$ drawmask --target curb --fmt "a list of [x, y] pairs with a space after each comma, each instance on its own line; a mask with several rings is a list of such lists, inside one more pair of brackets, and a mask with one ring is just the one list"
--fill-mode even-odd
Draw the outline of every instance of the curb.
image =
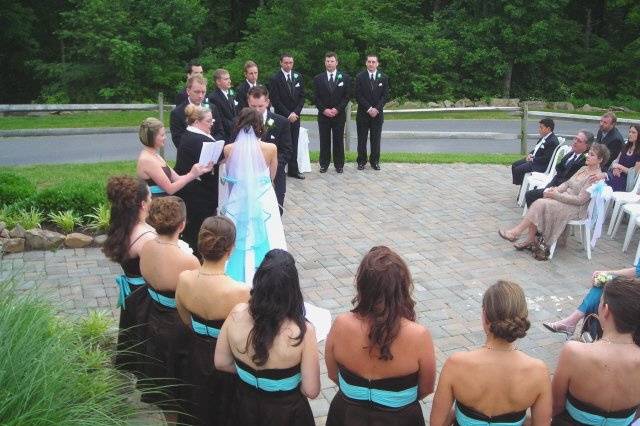
[[70, 128], [48, 129], [26, 129], [4, 130], [0, 130], [0, 138], [19, 137], [52, 136], [84, 135], [99, 134], [133, 133], [138, 133], [138, 127], [110, 127], [108, 128]]

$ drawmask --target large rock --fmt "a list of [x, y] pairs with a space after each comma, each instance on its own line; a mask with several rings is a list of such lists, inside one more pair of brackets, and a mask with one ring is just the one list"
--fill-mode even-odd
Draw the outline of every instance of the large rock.
[[10, 235], [8, 230], [6, 229], [2, 229], [0, 232], [0, 238], [10, 238]]
[[575, 110], [575, 108], [573, 104], [569, 102], [552, 102], [550, 105], [552, 109], [559, 110], [566, 110], [571, 111]]
[[526, 101], [522, 103], [528, 106], [528, 110], [541, 110], [546, 108], [546, 102], [542, 101]]
[[491, 98], [490, 102], [490, 106], [497, 107], [515, 107], [519, 106], [520, 99], [516, 98]]
[[2, 248], [0, 251], [4, 251], [6, 253], [14, 253], [23, 252], [25, 249], [25, 239], [21, 238], [10, 238], [6, 239], [2, 239], [1, 242]]
[[464, 98], [459, 100], [455, 103], [455, 107], [471, 107], [474, 105], [473, 101], [467, 98]]
[[445, 108], [450, 108], [454, 107], [454, 103], [449, 100], [445, 100], [444, 99], [443, 104]]
[[17, 224], [10, 232], [9, 230], [9, 234], [11, 238], [20, 238], [24, 239], [25, 237], [25, 231], [23, 227], [19, 224]]
[[71, 248], [81, 248], [85, 247], [89, 245], [93, 242], [93, 237], [80, 233], [71, 233], [66, 236], [64, 243], [66, 247]]
[[52, 231], [37, 228], [29, 230], [25, 231], [26, 243], [26, 248], [29, 250], [47, 250], [57, 248], [63, 243], [65, 236], [62, 234]]
[[488, 107], [489, 105], [483, 100], [477, 100], [479, 101], [475, 101], [474, 104], [475, 107]]
[[5, 222], [0, 221], [0, 232], [6, 228], [6, 226]]
[[432, 102], [428, 102], [427, 105], [428, 108], [442, 108], [443, 106], [443, 104], [441, 103]]
[[106, 242], [107, 236], [107, 235], [102, 234], [104, 235], [99, 235], [94, 238], [94, 243], [98, 246], [102, 246]]
[[633, 112], [633, 110], [623, 106], [611, 106], [610, 105], [609, 110], [613, 111], [626, 112]]

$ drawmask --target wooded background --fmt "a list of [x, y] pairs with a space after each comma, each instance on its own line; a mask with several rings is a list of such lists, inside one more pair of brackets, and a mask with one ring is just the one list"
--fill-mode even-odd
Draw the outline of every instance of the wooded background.
[[213, 69], [222, 67], [230, 70], [235, 85], [242, 80], [242, 64], [249, 58], [259, 63], [262, 83], [279, 67], [279, 53], [286, 51], [294, 55], [296, 68], [304, 75], [306, 82], [323, 69], [324, 52], [337, 51], [341, 68], [353, 75], [363, 69], [366, 52], [378, 52], [382, 70], [390, 76], [392, 99], [428, 101], [465, 98], [516, 97], [522, 99], [575, 100], [606, 99], [640, 110], [640, 2], [636, 0], [428, 0], [323, 0], [32, 0], [18, 1], [0, 0], [0, 103], [44, 102], [49, 103], [138, 102], [153, 101], [161, 90], [172, 100], [175, 92], [185, 84], [184, 64], [194, 58], [200, 59], [210, 80]]

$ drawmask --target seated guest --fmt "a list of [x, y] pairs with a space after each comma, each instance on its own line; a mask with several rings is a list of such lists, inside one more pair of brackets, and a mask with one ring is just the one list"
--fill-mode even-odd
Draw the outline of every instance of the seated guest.
[[623, 138], [616, 126], [617, 118], [614, 112], [607, 112], [601, 117], [600, 126], [597, 133], [596, 142], [600, 144], [606, 145], [610, 153], [609, 161], [603, 163], [602, 168], [605, 172], [609, 168], [611, 164], [618, 156], [621, 151], [624, 144]]
[[117, 346], [118, 350], [115, 361], [116, 366], [141, 376], [141, 359], [135, 354], [142, 351], [143, 338], [141, 325], [145, 323], [149, 305], [146, 300], [146, 284], [140, 270], [139, 255], [146, 242], [156, 237], [155, 230], [145, 222], [151, 201], [149, 190], [144, 181], [128, 176], [117, 176], [110, 178], [107, 184], [107, 197], [111, 206], [110, 224], [107, 233], [107, 238], [102, 249], [107, 258], [121, 265], [124, 274], [116, 278], [119, 291], [118, 305], [121, 309], [120, 314], [118, 341]]
[[586, 191], [596, 179], [600, 179], [601, 171], [601, 164], [606, 163], [609, 153], [605, 145], [599, 144], [594, 144], [589, 151], [585, 162], [586, 166], [581, 168], [572, 178], [559, 186], [545, 189], [543, 193], [543, 198], [537, 200], [533, 203], [520, 223], [511, 229], [506, 231], [499, 230], [499, 236], [511, 242], [515, 242], [523, 232], [527, 231], [528, 238], [522, 243], [514, 244], [515, 248], [519, 250], [528, 249], [533, 249], [536, 242], [536, 233], [540, 232], [543, 237], [545, 244], [550, 245], [556, 242], [570, 220], [578, 220], [587, 218], [587, 210], [590, 199], [590, 193]]
[[234, 246], [236, 233], [234, 223], [225, 217], [209, 217], [203, 222], [198, 239], [199, 251], [205, 261], [198, 270], [186, 270], [180, 274], [176, 291], [176, 306], [182, 320], [192, 330], [187, 363], [189, 367], [184, 377], [190, 395], [187, 399], [191, 405], [188, 410], [189, 416], [180, 421], [198, 425], [222, 425], [226, 421], [234, 389], [233, 375], [215, 370], [212, 360], [220, 328], [234, 306], [248, 301], [250, 288], [229, 278], [224, 272], [226, 263]]
[[638, 170], [640, 170], [640, 143], [638, 143], [638, 136], [640, 132], [640, 124], [632, 124], [629, 129], [627, 142], [615, 161], [611, 166], [608, 172], [607, 184], [612, 187], [613, 191], [629, 191], [627, 178], [631, 171], [635, 172], [631, 174], [635, 177]]
[[544, 189], [559, 186], [570, 178], [581, 168], [585, 165], [586, 153], [593, 143], [594, 138], [593, 134], [582, 129], [574, 138], [571, 147], [571, 151], [562, 158], [556, 165], [556, 173], [550, 183], [544, 188], [533, 189], [526, 192], [525, 197], [527, 207], [530, 207], [533, 202], [538, 199], [543, 197]]
[[606, 271], [595, 271], [593, 274], [593, 285], [590, 289], [577, 309], [568, 316], [558, 321], [551, 323], [543, 323], [544, 327], [553, 332], [566, 334], [568, 337], [573, 336], [577, 323], [587, 315], [592, 314], [597, 314], [598, 308], [603, 290], [603, 280], [608, 280], [617, 276], [629, 278], [636, 278], [640, 277], [640, 262], [636, 267], [624, 268], [625, 269]]
[[168, 423], [175, 422], [176, 414], [171, 412], [185, 412], [184, 407], [180, 402], [185, 397], [185, 388], [179, 385], [179, 379], [184, 372], [189, 331], [182, 323], [176, 310], [175, 292], [180, 273], [184, 271], [198, 269], [200, 265], [196, 257], [187, 253], [178, 246], [178, 237], [185, 225], [186, 215], [185, 206], [180, 198], [172, 196], [154, 199], [149, 210], [148, 222], [155, 228], [158, 235], [144, 246], [140, 254], [140, 266], [142, 274], [148, 284], [147, 295], [151, 302], [149, 311], [148, 322], [145, 328], [146, 341], [145, 352], [148, 358], [145, 367], [145, 372], [148, 379], [147, 385], [156, 391], [143, 393], [143, 402], [152, 403], [165, 410]]
[[325, 349], [325, 359], [329, 378], [339, 386], [339, 391], [332, 400], [327, 419], [327, 425], [366, 425], [370, 424], [409, 425], [425, 425], [419, 401], [433, 392], [435, 380], [435, 362], [434, 349], [430, 333], [425, 327], [415, 322], [416, 317], [412, 295], [413, 284], [408, 267], [399, 255], [383, 245], [371, 249], [364, 257], [357, 272], [355, 306], [351, 312], [337, 317], [327, 338]]
[[237, 374], [239, 379], [229, 418], [229, 425], [274, 425], [311, 426], [315, 424], [307, 398], [315, 398], [320, 392], [319, 364], [315, 328], [305, 320], [305, 310], [294, 259], [287, 251], [275, 249], [268, 252], [255, 274], [249, 302], [239, 304], [231, 311], [221, 330], [215, 352], [215, 366], [219, 370]]
[[181, 176], [169, 167], [164, 159], [158, 154], [158, 149], [164, 147], [165, 141], [165, 129], [163, 123], [155, 118], [151, 117], [144, 120], [140, 126], [139, 131], [139, 139], [144, 146], [138, 158], [137, 165], [137, 176], [147, 182], [150, 191], [153, 197], [171, 195], [182, 188], [188, 183], [205, 173], [209, 172], [214, 168], [212, 164], [205, 166], [195, 163], [187, 174]]
[[549, 118], [543, 118], [539, 123], [539, 130], [540, 138], [531, 152], [523, 159], [517, 161], [512, 164], [512, 180], [514, 185], [522, 185], [523, 181], [524, 175], [533, 171], [540, 172], [546, 171], [555, 149], [559, 144], [557, 137], [553, 132], [554, 128], [554, 121]]
[[567, 342], [561, 352], [552, 383], [553, 393], [553, 425], [631, 425], [640, 406], [640, 280], [618, 277], [605, 284], [601, 302], [598, 311], [598, 317], [603, 330], [603, 337], [595, 343]]
[[[197, 256], [197, 238], [200, 227], [206, 217], [215, 215], [218, 204], [218, 189], [219, 167], [217, 163], [213, 168], [213, 172], [204, 174], [199, 179], [193, 180], [184, 186], [177, 194], [184, 201], [187, 211], [187, 223], [182, 238], [194, 251]], [[203, 143], [215, 141], [209, 132], [213, 121], [212, 112], [208, 109], [194, 105], [188, 105], [185, 110], [188, 126], [182, 137], [181, 143], [178, 148], [175, 169], [178, 174], [187, 174], [199, 161]]]
[[[191, 76], [196, 75], [203, 76], [204, 73], [202, 65], [198, 62], [192, 59], [186, 66], [186, 75], [187, 81]], [[186, 88], [180, 92], [176, 95], [174, 104], [177, 106], [187, 101], [188, 99], [188, 94]]]
[[[465, 426], [499, 424], [503, 426], [522, 425], [526, 419], [526, 410], [531, 408], [531, 425], [548, 425], [551, 417], [551, 389], [548, 371], [543, 361], [533, 358], [518, 350], [514, 342], [525, 335], [529, 327], [527, 303], [521, 287], [513, 282], [499, 281], [485, 291], [482, 302], [482, 324], [487, 337], [484, 346], [477, 350], [455, 353], [447, 359], [442, 369], [433, 402], [430, 420], [432, 426], [456, 425]], [[450, 410], [455, 402], [455, 411]]]

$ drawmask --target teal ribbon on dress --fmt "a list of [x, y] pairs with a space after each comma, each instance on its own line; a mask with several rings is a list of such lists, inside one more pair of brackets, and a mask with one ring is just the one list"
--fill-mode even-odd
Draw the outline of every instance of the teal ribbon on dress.
[[158, 303], [166, 307], [171, 308], [176, 308], [176, 302], [174, 298], [171, 298], [163, 295], [157, 292], [153, 289], [150, 287], [148, 287], [148, 292], [151, 298]]
[[191, 321], [192, 328], [194, 332], [200, 335], [213, 337], [214, 338], [218, 338], [220, 331], [220, 329], [206, 325], [197, 321], [192, 318]]
[[366, 401], [370, 401], [383, 406], [393, 408], [400, 408], [408, 405], [416, 401], [418, 396], [418, 387], [414, 386], [400, 391], [392, 391], [380, 389], [364, 387], [350, 384], [345, 381], [340, 373], [338, 374], [339, 382], [339, 388], [344, 395], [355, 400]]
[[166, 191], [157, 185], [152, 185], [148, 187], [151, 194], [158, 195], [167, 194]]
[[243, 369], [236, 364], [236, 368], [239, 378], [244, 382], [257, 389], [269, 392], [290, 391], [297, 388], [301, 381], [301, 373], [298, 373], [290, 377], [279, 379], [272, 379], [257, 377], [251, 373]]
[[132, 293], [130, 286], [138, 286], [146, 284], [145, 278], [141, 277], [127, 277], [125, 274], [115, 277], [115, 281], [119, 290], [118, 300], [117, 305], [119, 308], [126, 309], [125, 301], [128, 296]]
[[461, 426], [490, 426], [488, 425], [497, 426], [521, 426], [524, 422], [526, 418], [526, 415], [520, 420], [513, 422], [491, 422], [484, 420], [476, 419], [468, 416], [463, 413], [456, 404], [455, 415], [457, 423]]
[[587, 412], [577, 408], [567, 399], [565, 407], [570, 416], [579, 423], [592, 426], [625, 426], [630, 425], [633, 421], [635, 416], [635, 412], [631, 413], [628, 417], [620, 418], [613, 418]]

